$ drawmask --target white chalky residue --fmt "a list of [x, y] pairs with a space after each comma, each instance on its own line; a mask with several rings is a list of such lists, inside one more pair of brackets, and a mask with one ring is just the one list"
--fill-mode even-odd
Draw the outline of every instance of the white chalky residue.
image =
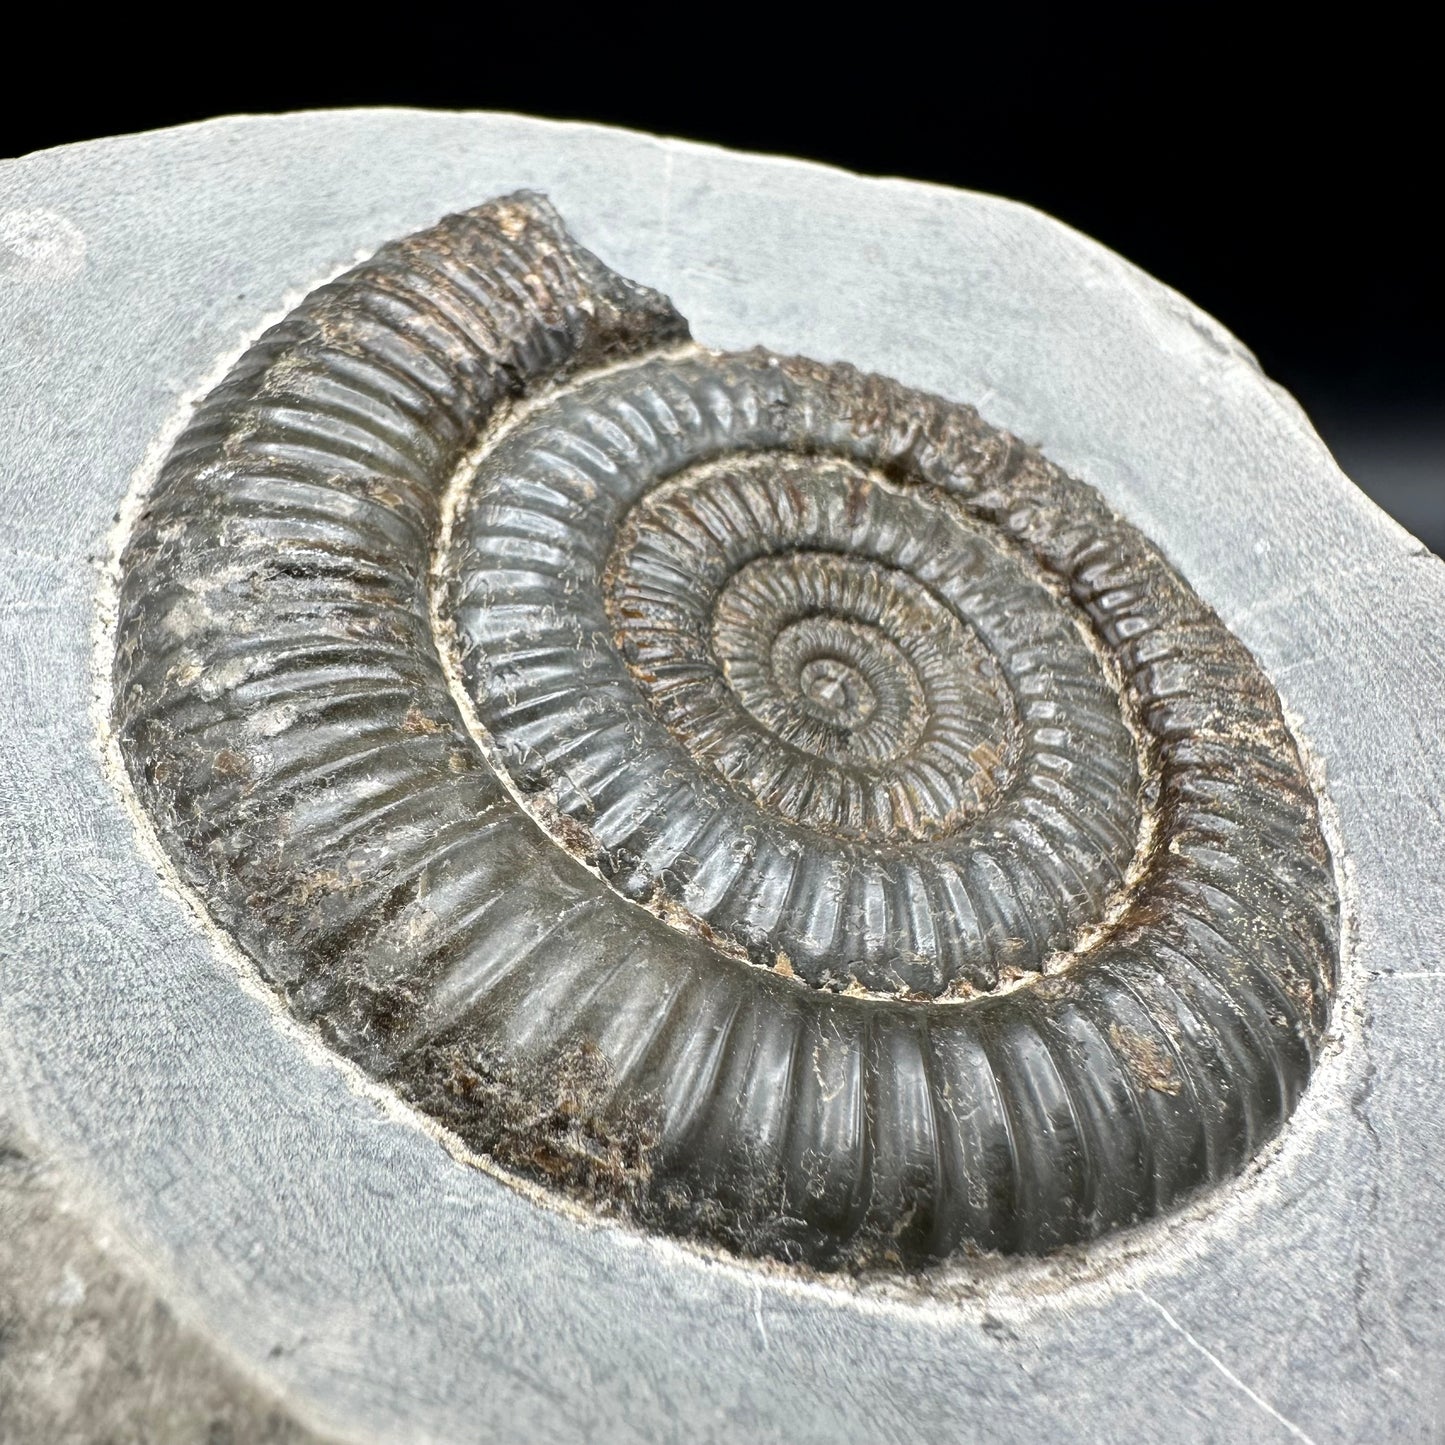
[[18, 282], [31, 283], [68, 280], [84, 269], [87, 246], [86, 238], [78, 226], [57, 211], [36, 208], [0, 212], [0, 282]]

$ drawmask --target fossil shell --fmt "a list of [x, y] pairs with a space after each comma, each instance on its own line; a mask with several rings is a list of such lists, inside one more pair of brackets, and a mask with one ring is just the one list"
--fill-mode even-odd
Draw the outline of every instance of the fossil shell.
[[1317, 806], [1273, 691], [1254, 660], [1146, 539], [1042, 455], [959, 406], [837, 364], [699, 349], [666, 299], [616, 276], [571, 240], [544, 200], [522, 193], [442, 221], [319, 290], [257, 342], [197, 410], [147, 499], [123, 557], [114, 718], [136, 790], [184, 875], [302, 1019], [417, 1106], [507, 1166], [660, 1229], [820, 1267], [938, 1260], [960, 1250], [1045, 1251], [1157, 1213], [1237, 1170], [1285, 1121], [1306, 1083], [1327, 1023], [1338, 950], [1337, 897]]

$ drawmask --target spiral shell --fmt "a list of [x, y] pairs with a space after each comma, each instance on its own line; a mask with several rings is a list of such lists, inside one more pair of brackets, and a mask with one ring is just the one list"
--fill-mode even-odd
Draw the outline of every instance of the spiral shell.
[[1155, 1214], [1236, 1171], [1284, 1123], [1307, 1081], [1328, 1021], [1338, 950], [1337, 893], [1315, 801], [1275, 695], [1256, 662], [1152, 546], [1081, 483], [968, 409], [837, 364], [699, 350], [666, 298], [619, 278], [572, 241], [544, 200], [522, 193], [442, 221], [319, 290], [257, 342], [195, 413], [147, 499], [123, 556], [114, 720], [136, 790], [184, 875], [290, 1004], [336, 1048], [502, 1164], [656, 1228], [813, 1266], [930, 1262], [962, 1250], [1046, 1251]]

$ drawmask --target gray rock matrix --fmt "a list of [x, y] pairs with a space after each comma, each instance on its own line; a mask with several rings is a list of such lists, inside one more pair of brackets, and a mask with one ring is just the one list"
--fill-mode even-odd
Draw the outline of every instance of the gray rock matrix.
[[135, 1442], [204, 1442], [209, 1445], [307, 1445], [319, 1439], [237, 1367], [205, 1332], [178, 1319], [137, 1261], [113, 1253], [114, 1244], [79, 1207], [67, 1181], [37, 1155], [11, 1122], [0, 1115], [0, 1440], [20, 1442]]
[[[69, 148], [0, 166], [0, 548], [0, 1077], [13, 1155], [0, 1198], [9, 1247], [0, 1257], [9, 1346], [0, 1363], [0, 1438], [303, 1438], [306, 1429], [353, 1440], [1434, 1440], [1444, 1428], [1445, 1134], [1435, 1096], [1445, 1062], [1442, 869], [1445, 567], [1354, 491], [1296, 408], [1214, 322], [1116, 257], [1029, 209], [994, 199], [600, 130], [503, 117], [354, 112], [226, 122]], [[547, 193], [584, 247], [671, 297], [705, 347], [835, 359], [980, 408], [1139, 526], [1260, 663], [1310, 764], [1344, 887], [1340, 992], [1318, 1068], [1288, 1127], [1249, 1171], [1177, 1216], [1039, 1261], [957, 1267], [901, 1289], [872, 1282], [822, 1284], [571, 1215], [456, 1159], [422, 1121], [291, 1021], [173, 883], [124, 796], [105, 729], [115, 519], [131, 488], [153, 474], [194, 400], [302, 294], [392, 238], [522, 186]], [[90, 1374], [62, 1366], [76, 1287], [53, 1262], [73, 1256], [106, 1343]], [[155, 1382], [154, 1416], [128, 1415], [118, 1377], [136, 1369]]]

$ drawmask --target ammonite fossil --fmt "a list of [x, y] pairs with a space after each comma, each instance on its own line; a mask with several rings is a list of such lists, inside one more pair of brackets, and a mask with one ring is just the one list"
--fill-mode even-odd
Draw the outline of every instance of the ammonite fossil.
[[1043, 1252], [1155, 1214], [1236, 1171], [1285, 1121], [1306, 1083], [1326, 1025], [1338, 951], [1336, 890], [1315, 800], [1273, 690], [1249, 653], [1141, 534], [1041, 454], [960, 406], [838, 364], [700, 349], [665, 298], [616, 276], [571, 240], [544, 200], [522, 193], [448, 219], [321, 288], [258, 341], [196, 411], [147, 499], [125, 553], [116, 663], [116, 724], [136, 789], [180, 870], [301, 1019], [470, 1145], [516, 1171], [665, 1231], [816, 1266], [931, 1262], [961, 1251]]

